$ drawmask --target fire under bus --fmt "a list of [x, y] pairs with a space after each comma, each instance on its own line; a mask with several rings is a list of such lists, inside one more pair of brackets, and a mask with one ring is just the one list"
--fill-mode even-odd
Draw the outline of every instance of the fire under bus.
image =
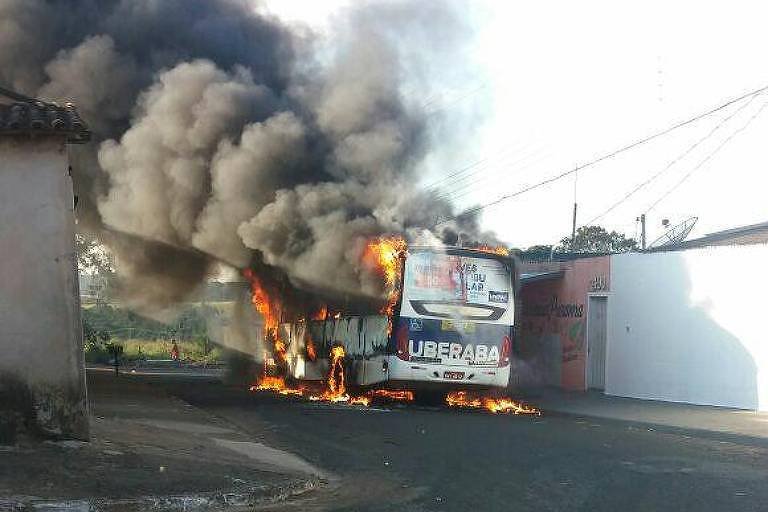
[[515, 317], [516, 268], [513, 259], [503, 254], [463, 248], [446, 248], [410, 247], [397, 255], [398, 276], [396, 301], [387, 308], [391, 314], [355, 315], [326, 313], [323, 319], [280, 324], [280, 338], [285, 340], [288, 377], [300, 381], [324, 381], [331, 372], [329, 359], [318, 355], [332, 353], [335, 347], [343, 347], [343, 368], [347, 389], [360, 392], [369, 389], [409, 390], [429, 400], [436, 400], [455, 390], [491, 391], [503, 389], [509, 384]]

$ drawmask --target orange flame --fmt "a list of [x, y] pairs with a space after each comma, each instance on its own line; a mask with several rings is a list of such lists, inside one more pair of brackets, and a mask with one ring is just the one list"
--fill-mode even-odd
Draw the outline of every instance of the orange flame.
[[401, 259], [407, 249], [407, 243], [402, 237], [394, 236], [392, 237], [381, 237], [368, 243], [364, 256], [364, 261], [379, 271], [383, 278], [387, 295], [387, 302], [380, 312], [389, 316], [388, 333], [391, 334], [392, 328], [392, 316], [399, 297], [399, 286], [402, 270]]
[[315, 320], [324, 320], [327, 318], [328, 314], [328, 309], [327, 305], [323, 305], [319, 310], [312, 315], [312, 319]]
[[368, 243], [364, 257], [368, 261], [374, 264], [380, 271], [383, 275], [387, 287], [389, 288], [395, 285], [400, 277], [401, 267], [399, 259], [402, 254], [407, 250], [407, 243], [402, 237], [396, 236], [391, 237], [381, 237]]
[[313, 401], [342, 402], [350, 402], [351, 398], [346, 392], [343, 358], [345, 354], [344, 346], [336, 345], [331, 350], [329, 357], [330, 362], [328, 376], [326, 380], [327, 389], [321, 394], [309, 396], [309, 399]]
[[326, 381], [327, 387], [322, 394], [309, 396], [309, 400], [314, 401], [322, 401], [334, 403], [347, 403], [351, 405], [360, 405], [367, 406], [371, 403], [371, 398], [366, 396], [351, 396], [346, 393], [346, 386], [343, 360], [345, 355], [344, 347], [340, 345], [336, 345], [331, 350], [329, 357], [330, 361], [328, 377]]
[[410, 402], [414, 400], [414, 394], [412, 391], [404, 390], [397, 390], [377, 389], [369, 392], [370, 397], [376, 397], [383, 398], [389, 400]]
[[251, 300], [254, 307], [262, 316], [264, 320], [264, 338], [272, 344], [273, 357], [284, 362], [286, 361], [286, 345], [279, 337], [279, 303], [274, 297], [270, 297], [262, 285], [258, 277], [251, 269], [244, 269], [243, 274], [250, 283], [251, 291]]
[[358, 405], [369, 406], [371, 401], [370, 397], [364, 396], [359, 396], [355, 397], [350, 398], [348, 403], [352, 405]]
[[264, 375], [257, 384], [250, 387], [250, 391], [271, 391], [282, 395], [303, 396], [303, 389], [299, 388], [291, 388], [287, 387], [283, 378], [274, 376], [268, 376]]
[[[346, 387], [343, 360], [345, 353], [343, 346], [334, 346], [330, 354], [330, 367], [326, 383], [326, 389], [320, 394], [310, 394], [306, 388], [292, 388], [287, 386], [283, 378], [266, 375], [267, 370], [265, 362], [265, 372], [257, 384], [250, 386], [250, 392], [272, 392], [282, 395], [288, 395], [306, 398], [312, 401], [317, 401], [367, 406], [371, 403], [372, 397], [364, 395], [358, 396], [350, 396], [346, 391]], [[310, 345], [314, 352], [314, 347], [310, 342], [307, 346], [309, 352]]]
[[324, 394], [326, 398], [332, 401], [347, 401], [349, 398], [346, 392], [344, 369], [343, 360], [345, 353], [344, 347], [340, 345], [336, 345], [331, 349], [330, 358], [330, 363], [329, 372], [327, 380], [327, 390]]
[[315, 347], [313, 342], [312, 339], [308, 339], [306, 343], [306, 353], [309, 360], [314, 361], [315, 361], [317, 356]]
[[244, 269], [243, 274], [250, 283], [251, 289], [251, 299], [255, 309], [263, 316], [266, 330], [276, 330], [279, 322], [279, 317], [277, 313], [277, 304], [268, 295], [255, 273], [250, 269]]
[[285, 361], [286, 359], [286, 347], [284, 342], [278, 338], [276, 338], [273, 345], [274, 353], [280, 360]]
[[527, 414], [539, 416], [541, 415], [540, 409], [517, 402], [507, 397], [497, 398], [470, 395], [467, 391], [457, 391], [448, 393], [445, 400], [447, 404], [452, 407], [475, 408], [482, 408], [494, 413], [500, 413]]
[[483, 244], [476, 247], [474, 249], [479, 251], [484, 252], [495, 254], [502, 256], [509, 256], [510, 252], [508, 248], [503, 246], [498, 246], [496, 247]]

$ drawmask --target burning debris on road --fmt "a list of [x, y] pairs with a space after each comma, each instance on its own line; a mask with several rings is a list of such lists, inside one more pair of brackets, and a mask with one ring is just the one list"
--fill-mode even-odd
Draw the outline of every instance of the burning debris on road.
[[[415, 398], [413, 391], [403, 390], [373, 389], [355, 397], [345, 393], [331, 392], [330, 388], [321, 394], [314, 393], [304, 387], [292, 388], [287, 386], [283, 378], [265, 376], [260, 379], [259, 383], [250, 387], [251, 392], [272, 392], [280, 395], [300, 397], [313, 401], [368, 406], [375, 400], [380, 400], [386, 402], [413, 402]], [[506, 397], [494, 397], [478, 395], [467, 391], [455, 391], [447, 394], [444, 403], [450, 407], [472, 409], [481, 409], [496, 414], [530, 415], [541, 416], [540, 409]]]
[[466, 391], [449, 392], [446, 398], [446, 404], [453, 407], [480, 409], [484, 409], [494, 413], [502, 413], [523, 414], [541, 416], [541, 411], [535, 407], [529, 406], [506, 397], [497, 398], [477, 395]]
[[414, 394], [410, 391], [404, 391], [380, 389], [372, 390], [357, 396], [349, 395], [346, 391], [343, 369], [339, 362], [343, 355], [343, 348], [339, 348], [332, 356], [332, 370], [326, 382], [326, 388], [321, 392], [313, 391], [306, 386], [300, 387], [291, 387], [287, 385], [284, 378], [266, 375], [262, 375], [257, 384], [251, 386], [249, 391], [258, 392], [272, 392], [279, 395], [301, 397], [313, 402], [344, 403], [351, 405], [369, 406], [376, 399], [384, 401], [410, 402], [414, 400]]

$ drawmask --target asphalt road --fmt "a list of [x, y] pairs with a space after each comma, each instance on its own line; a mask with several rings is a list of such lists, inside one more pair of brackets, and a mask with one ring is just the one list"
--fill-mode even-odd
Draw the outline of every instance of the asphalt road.
[[195, 406], [232, 423], [270, 445], [293, 452], [337, 476], [324, 490], [284, 510], [471, 511], [498, 510], [521, 511], [739, 511], [768, 510], [768, 447], [765, 440], [553, 414], [544, 413], [542, 417], [498, 416], [482, 412], [420, 407], [416, 405], [366, 408], [309, 403], [227, 387], [217, 382], [154, 375], [133, 377], [147, 380]]

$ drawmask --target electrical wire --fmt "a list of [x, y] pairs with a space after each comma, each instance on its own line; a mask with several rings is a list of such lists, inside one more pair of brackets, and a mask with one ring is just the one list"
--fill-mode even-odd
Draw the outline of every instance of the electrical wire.
[[763, 111], [768, 105], [767, 100], [742, 126], [734, 131], [725, 139], [711, 152], [660, 197], [647, 208], [644, 213], [648, 213], [686, 181], [690, 178], [691, 175], [701, 168], [708, 162], [726, 145], [735, 137], [748, 128], [751, 124]]
[[611, 206], [600, 214], [588, 221], [585, 225], [592, 225], [626, 201], [641, 189], [646, 186], [687, 156], [695, 149], [712, 136], [726, 123], [750, 105], [760, 94], [756, 94], [732, 113], [725, 117], [705, 135], [699, 139], [682, 153], [673, 159], [664, 167], [649, 178], [637, 185]]
[[[440, 111], [446, 108], [462, 101], [489, 87], [487, 83], [482, 83], [481, 85], [464, 93], [457, 97], [446, 100], [442, 100], [434, 99], [427, 102], [423, 105], [426, 116], [431, 116]], [[442, 103], [438, 102], [442, 101]]]
[[[488, 174], [487, 175], [467, 185], [463, 188], [459, 189], [444, 197], [446, 199], [453, 202], [472, 193], [482, 190], [490, 185], [482, 182], [486, 182], [491, 179], [499, 177], [498, 175]], [[517, 169], [515, 174], [520, 174], [521, 172], [534, 167], [550, 157], [550, 155], [543, 155], [535, 159], [531, 162]], [[532, 156], [539, 154], [535, 152]], [[480, 188], [475, 186], [481, 184]]]
[[[445, 188], [441, 190], [437, 190], [433, 194], [436, 198], [447, 197], [462, 192], [468, 188], [487, 179], [493, 175], [485, 171], [503, 166], [508, 169], [512, 169], [529, 159], [542, 153], [543, 148], [536, 148], [536, 149], [523, 155], [521, 155], [513, 161], [504, 161], [495, 163], [495, 164], [486, 166], [476, 172], [466, 176], [453, 182], [449, 186], [453, 188]], [[466, 181], [474, 177], [481, 174], [480, 178], [473, 179], [470, 181]]]
[[455, 171], [432, 182], [424, 186], [424, 190], [427, 192], [441, 188], [442, 184], [448, 182], [452, 181], [465, 174], [478, 166], [483, 166], [490, 163], [509, 156], [510, 153], [519, 149], [515, 146], [521, 146], [518, 144], [495, 152], [488, 156], [486, 156], [464, 166]]
[[514, 192], [506, 194], [490, 202], [464, 210], [458, 214], [445, 217], [437, 220], [433, 227], [458, 218], [468, 216], [510, 199], [547, 185], [586, 168], [591, 167], [601, 162], [668, 134], [673, 131], [693, 123], [726, 108], [731, 105], [767, 90], [767, 85], [725, 102], [707, 111], [646, 137], [633, 142], [576, 167], [539, 182], [524, 187]]

